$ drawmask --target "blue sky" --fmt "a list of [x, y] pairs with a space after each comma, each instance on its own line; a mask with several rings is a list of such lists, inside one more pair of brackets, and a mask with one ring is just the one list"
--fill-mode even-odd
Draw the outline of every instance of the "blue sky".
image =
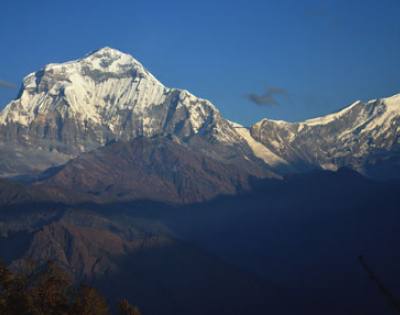
[[[332, 112], [358, 99], [364, 100], [400, 93], [400, 0], [394, 0], [329, 0], [224, 1], [212, 0], [192, 1], [135, 1], [73, 1], [30, 1], [2, 0], [0, 4], [0, 85], [2, 80], [19, 85], [25, 75], [51, 62], [60, 62], [78, 58], [93, 50], [105, 46], [110, 46], [132, 54], [167, 86], [184, 88], [199, 96], [210, 99], [221, 111], [225, 117], [248, 125], [264, 117], [296, 121]], [[277, 97], [279, 104], [261, 106], [250, 102], [246, 96], [252, 93], [261, 94], [268, 88], [286, 92]], [[0, 88], [0, 108], [17, 95], [17, 89]]]

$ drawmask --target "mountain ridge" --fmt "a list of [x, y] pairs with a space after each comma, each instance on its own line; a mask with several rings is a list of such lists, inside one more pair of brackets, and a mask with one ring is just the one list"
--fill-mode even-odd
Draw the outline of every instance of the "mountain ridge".
[[[365, 103], [358, 101], [339, 111], [328, 115], [294, 123], [264, 119], [252, 126], [251, 131], [252, 136], [269, 148], [273, 152], [293, 164], [298, 164], [305, 169], [314, 167], [335, 170], [345, 166], [350, 167], [367, 176], [374, 172], [374, 166], [391, 157], [396, 157], [400, 149], [400, 93], [391, 97], [372, 100]], [[398, 174], [400, 164], [398, 160], [392, 163]], [[380, 174], [384, 177], [390, 176], [393, 170]]]
[[170, 139], [162, 137], [154, 138], [141, 137], [128, 142], [117, 142], [90, 152], [82, 154], [77, 158], [70, 161], [49, 177], [35, 183], [33, 187], [46, 192], [56, 200], [68, 203], [75, 203], [92, 202], [105, 203], [138, 200], [149, 200], [175, 204], [183, 204], [200, 202], [214, 198], [219, 195], [232, 195], [250, 189], [250, 176], [242, 170], [222, 163], [205, 155], [201, 155], [194, 152], [189, 148]]
[[114, 141], [130, 141], [138, 137], [173, 137], [177, 143], [182, 143], [194, 151], [232, 166], [241, 168], [253, 176], [262, 177], [276, 176], [316, 169], [337, 169], [341, 167], [350, 167], [368, 176], [386, 177], [400, 170], [400, 148], [399, 144], [400, 124], [400, 95], [364, 102], [358, 101], [335, 113], [294, 123], [278, 120], [263, 119], [247, 129], [222, 117], [221, 113], [210, 101], [197, 97], [185, 90], [166, 87], [159, 81], [138, 61], [130, 55], [109, 47], [105, 47], [90, 53], [83, 58], [63, 63], [49, 64], [42, 69], [25, 77], [19, 96], [7, 105], [0, 113], [0, 153], [3, 159], [0, 163], [0, 173], [1, 177], [40, 173], [50, 167], [61, 165], [85, 152], [92, 151]]

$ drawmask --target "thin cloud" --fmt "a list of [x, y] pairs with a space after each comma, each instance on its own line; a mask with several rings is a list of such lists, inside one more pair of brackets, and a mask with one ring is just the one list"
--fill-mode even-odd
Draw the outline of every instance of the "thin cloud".
[[0, 80], [0, 88], [15, 89], [18, 87], [14, 84], [13, 83], [2, 80]]
[[250, 93], [246, 95], [246, 98], [251, 102], [257, 105], [262, 106], [276, 106], [280, 104], [281, 97], [288, 98], [288, 93], [286, 89], [279, 87], [267, 87], [265, 92], [262, 94]]

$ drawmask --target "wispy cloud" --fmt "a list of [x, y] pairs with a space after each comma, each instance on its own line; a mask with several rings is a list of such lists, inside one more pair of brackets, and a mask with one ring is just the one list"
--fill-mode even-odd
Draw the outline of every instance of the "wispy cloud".
[[16, 85], [10, 82], [4, 81], [5, 80], [0, 80], [0, 88], [16, 89], [17, 87]]
[[288, 98], [288, 93], [286, 89], [279, 87], [275, 87], [271, 86], [266, 88], [266, 91], [262, 94], [250, 93], [246, 95], [246, 98], [253, 103], [260, 106], [274, 106], [279, 105], [282, 97], [287, 98]]

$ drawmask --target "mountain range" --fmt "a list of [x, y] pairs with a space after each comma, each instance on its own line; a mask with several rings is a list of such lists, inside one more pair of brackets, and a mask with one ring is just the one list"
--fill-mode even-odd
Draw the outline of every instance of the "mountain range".
[[[367, 176], [379, 178], [386, 178], [398, 173], [399, 161], [399, 139], [400, 95], [366, 102], [358, 101], [336, 113], [296, 123], [264, 119], [247, 128], [223, 118], [217, 108], [209, 101], [199, 98], [184, 90], [165, 87], [133, 57], [114, 49], [106, 47], [91, 53], [81, 59], [59, 64], [49, 64], [42, 69], [25, 77], [19, 95], [3, 109], [0, 115], [0, 173], [1, 177], [38, 176], [49, 168], [63, 165], [87, 152], [92, 152], [117, 142], [128, 142], [138, 138], [166, 138], [199, 156], [231, 166], [252, 177], [263, 178], [280, 177], [290, 173], [297, 173], [317, 169], [337, 170], [342, 167], [349, 167]], [[102, 155], [93, 153], [93, 157]]]
[[89, 283], [102, 291], [109, 300], [128, 299], [146, 314], [209, 314], [214, 315], [257, 314], [390, 314], [390, 308], [357, 264], [356, 257], [362, 253], [377, 269], [394, 292], [400, 296], [400, 262], [398, 248], [400, 185], [400, 95], [364, 102], [358, 101], [333, 114], [300, 122], [289, 122], [266, 119], [247, 127], [225, 119], [212, 103], [183, 90], [166, 87], [130, 55], [105, 47], [75, 61], [49, 65], [25, 77], [19, 95], [0, 112], [0, 256], [13, 270], [25, 272], [31, 259], [41, 266], [50, 260], [55, 261], [78, 282]]

